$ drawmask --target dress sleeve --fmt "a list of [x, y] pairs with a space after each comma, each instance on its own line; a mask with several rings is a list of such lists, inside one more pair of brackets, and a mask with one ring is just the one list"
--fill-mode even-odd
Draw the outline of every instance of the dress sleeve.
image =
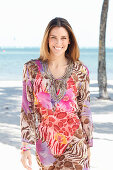
[[24, 65], [23, 74], [23, 85], [22, 102], [21, 111], [20, 120], [21, 134], [22, 142], [26, 142], [31, 144], [35, 144], [35, 124], [36, 120], [34, 112], [34, 106], [33, 89], [33, 83], [31, 73], [31, 71], [27, 65], [27, 64]]
[[79, 87], [79, 91], [78, 95], [79, 94], [77, 98], [79, 108], [78, 115], [80, 119], [82, 125], [83, 131], [84, 136], [86, 141], [87, 147], [92, 147], [93, 145], [93, 139], [92, 135], [93, 127], [92, 116], [90, 108], [90, 98], [89, 83], [89, 72], [87, 69], [87, 73], [84, 74], [83, 79], [80, 83], [79, 85], [80, 89]]

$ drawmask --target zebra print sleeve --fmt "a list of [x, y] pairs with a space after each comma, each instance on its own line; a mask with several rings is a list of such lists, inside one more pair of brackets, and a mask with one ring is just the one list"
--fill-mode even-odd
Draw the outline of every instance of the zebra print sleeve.
[[93, 127], [92, 116], [90, 108], [90, 98], [89, 83], [89, 73], [88, 70], [84, 77], [83, 81], [81, 82], [81, 86], [79, 91], [78, 102], [79, 110], [78, 115], [81, 121], [81, 122], [83, 129], [83, 133], [86, 141], [87, 147], [89, 147], [93, 146], [93, 139], [92, 135]]
[[23, 73], [23, 89], [22, 100], [21, 113], [20, 118], [21, 134], [22, 142], [26, 142], [31, 144], [35, 144], [35, 116], [33, 106], [34, 101], [33, 98], [33, 87], [31, 79], [32, 76], [31, 76], [29, 67], [28, 67], [26, 63], [24, 66]]

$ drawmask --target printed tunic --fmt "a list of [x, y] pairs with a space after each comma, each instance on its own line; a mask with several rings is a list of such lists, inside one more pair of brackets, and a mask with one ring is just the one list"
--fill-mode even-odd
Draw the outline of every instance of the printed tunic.
[[92, 118], [90, 110], [90, 103], [89, 80], [89, 72], [87, 68], [84, 64], [79, 61], [74, 62], [69, 62], [67, 67], [63, 76], [57, 79], [54, 78], [48, 67], [47, 61], [42, 61], [38, 59], [36, 60], [32, 60], [28, 62], [24, 65], [23, 76], [23, 92], [21, 114], [21, 131], [22, 141], [32, 144], [36, 144], [36, 156], [38, 163], [42, 169], [46, 168], [47, 170], [54, 169], [54, 170], [59, 169], [88, 169], [89, 165], [87, 154], [87, 148], [92, 146]]

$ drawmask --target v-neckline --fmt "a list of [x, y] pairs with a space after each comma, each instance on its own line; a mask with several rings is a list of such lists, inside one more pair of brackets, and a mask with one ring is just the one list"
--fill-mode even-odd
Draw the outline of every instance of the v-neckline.
[[[65, 73], [63, 75], [56, 79], [52, 74], [50, 71], [51, 70], [46, 69], [48, 68], [48, 63], [47, 61], [43, 62], [43, 61], [41, 62], [43, 75], [46, 79], [49, 79], [50, 81], [49, 93], [51, 94], [51, 100], [54, 106], [54, 103], [58, 103], [64, 96], [66, 92], [67, 86], [67, 81], [71, 76], [73, 72], [74, 64], [73, 62], [69, 61], [68, 65], [65, 70]], [[60, 90], [56, 93], [56, 89], [59, 85], [60, 89], [59, 87]]]
[[58, 77], [59, 78], [54, 77], [54, 76], [49, 68], [48, 63], [47, 61], [46, 64], [46, 70], [48, 74], [49, 76], [50, 74], [50, 77], [54, 80], [61, 80], [65, 78], [66, 77], [68, 76], [66, 76], [69, 70], [71, 63], [72, 62], [68, 61], [67, 66], [65, 69], [64, 73], [62, 73], [64, 74]]
[[67, 72], [69, 65], [70, 64], [67, 65], [64, 72], [61, 76], [57, 77], [55, 77], [48, 66], [48, 65], [47, 63], [47, 68], [48, 72], [54, 80], [59, 80], [64, 78]]

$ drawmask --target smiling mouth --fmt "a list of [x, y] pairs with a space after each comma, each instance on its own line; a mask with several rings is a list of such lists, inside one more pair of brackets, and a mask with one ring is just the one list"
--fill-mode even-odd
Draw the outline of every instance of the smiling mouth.
[[53, 47], [57, 50], [61, 50], [63, 47], [58, 48], [60, 47]]

